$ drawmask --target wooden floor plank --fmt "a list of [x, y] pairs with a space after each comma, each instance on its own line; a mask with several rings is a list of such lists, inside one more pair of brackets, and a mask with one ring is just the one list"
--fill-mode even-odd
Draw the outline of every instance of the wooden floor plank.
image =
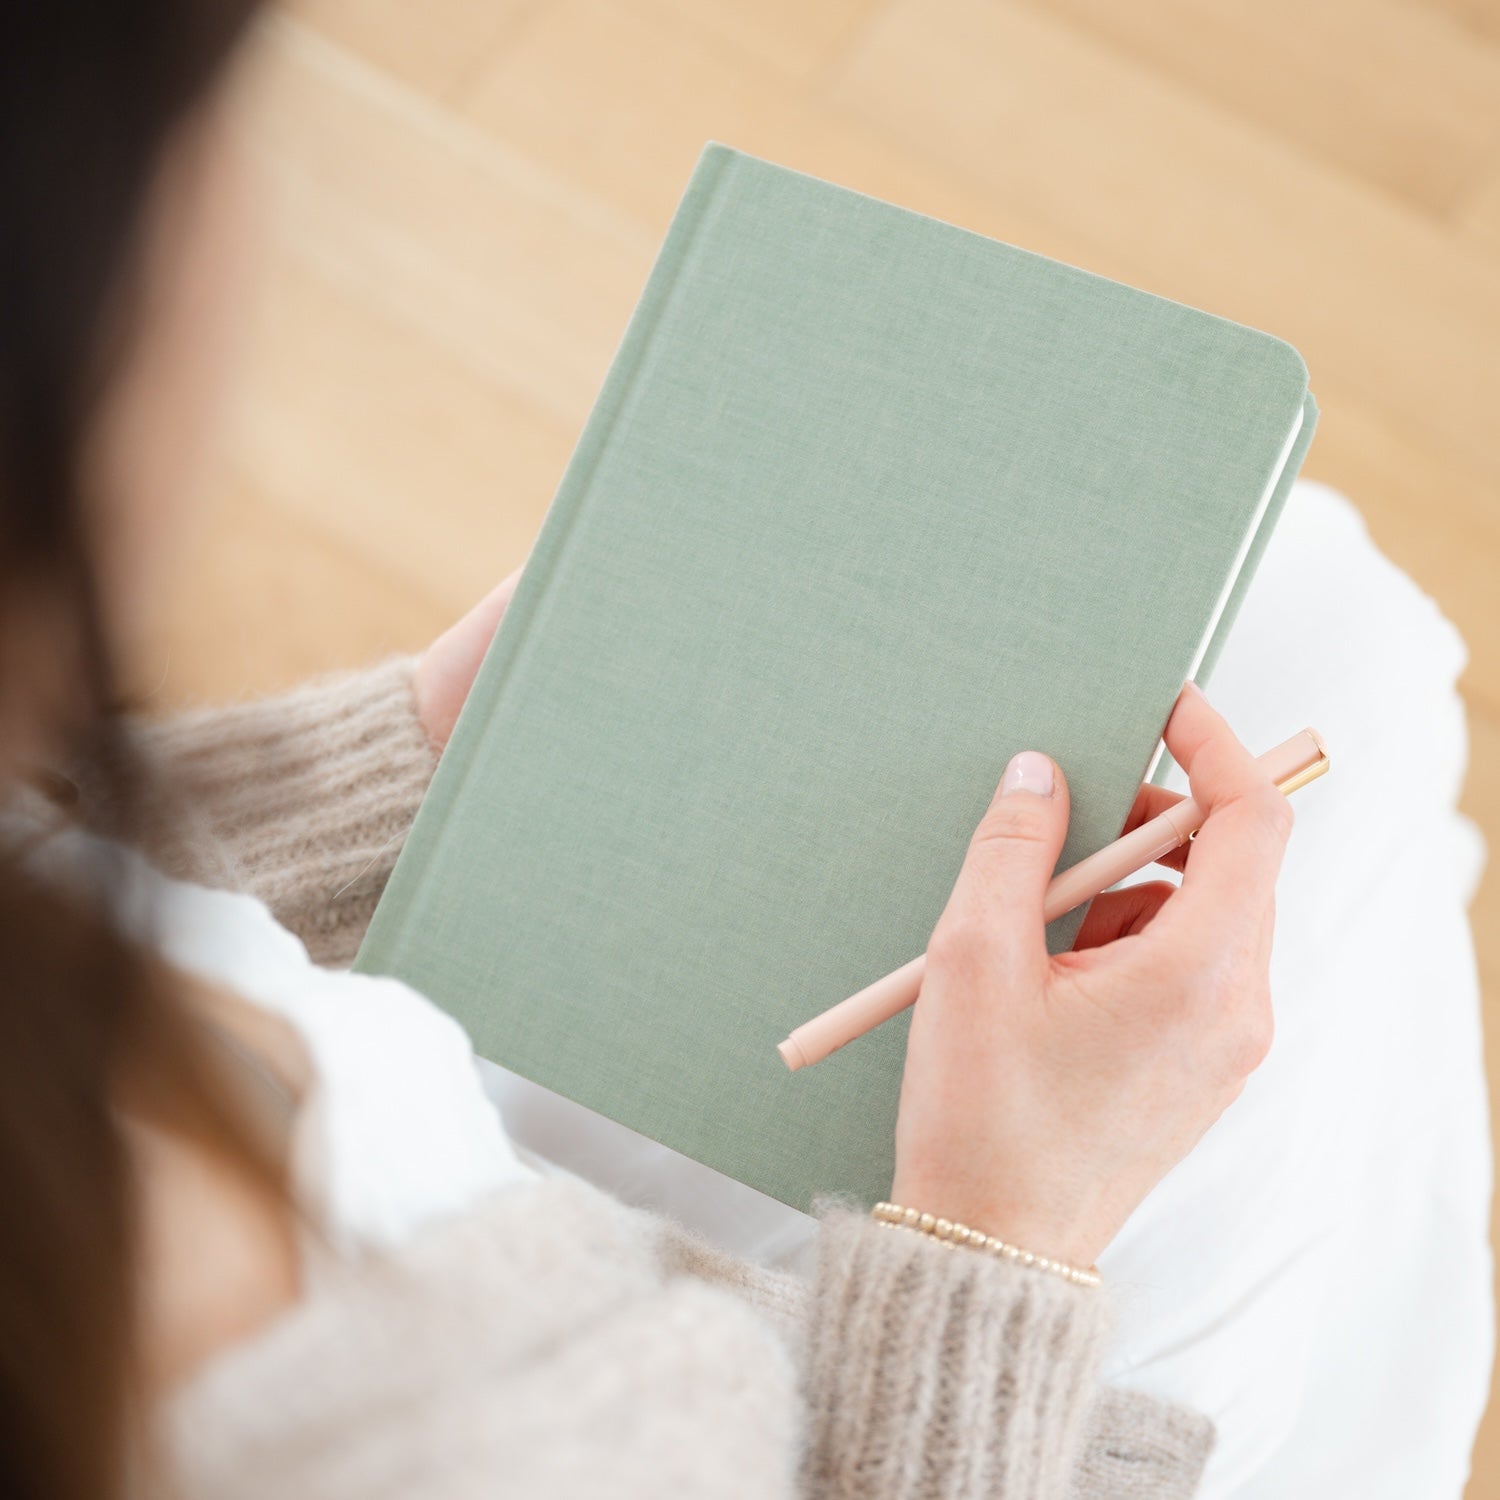
[[656, 241], [625, 218], [377, 73], [333, 49], [291, 22], [268, 27], [257, 87], [246, 89], [245, 118], [266, 177], [278, 232], [330, 275], [449, 344], [513, 394], [572, 426], [582, 417], [651, 263]]
[[1489, 41], [1500, 41], [1500, 0], [1407, 0], [1412, 5], [1457, 22], [1476, 38]]
[[404, 582], [421, 596], [457, 608], [472, 602], [523, 558], [565, 466], [574, 436], [517, 401], [479, 367], [319, 267], [290, 253], [276, 261], [268, 286], [230, 449], [232, 460], [263, 496], [290, 514], [310, 519], [355, 557]]
[[[497, 141], [638, 223], [655, 243], [664, 231], [698, 153], [713, 138], [928, 214], [1068, 260], [1081, 260], [1090, 249], [1082, 237], [1036, 219], [974, 182], [963, 180], [899, 141], [881, 138], [807, 98], [775, 69], [743, 54], [694, 14], [690, 25], [663, 0], [561, 0], [547, 10], [459, 102], [465, 114]], [[572, 106], [579, 96], [591, 101], [585, 113]]]
[[800, 80], [817, 71], [882, 0], [732, 0], [705, 5], [701, 0], [663, 0], [683, 25], [703, 26], [789, 80]]
[[1496, 264], [1500, 264], [1500, 151], [1497, 151], [1495, 160], [1490, 171], [1457, 206], [1454, 217], [1462, 233]]
[[350, 548], [342, 534], [324, 532], [311, 520], [260, 492], [253, 482], [227, 468], [207, 500], [199, 543], [191, 549], [178, 586], [127, 690], [142, 712], [160, 714], [201, 703], [231, 701], [285, 688], [320, 672], [381, 660], [390, 653], [418, 651], [458, 615], [453, 606], [436, 602]]
[[1026, 0], [1035, 9], [1067, 17], [1084, 31], [1111, 44], [1174, 86], [1189, 85], [1211, 101], [1305, 152], [1356, 175], [1422, 209], [1445, 213], [1472, 187], [1500, 136], [1500, 47], [1481, 43], [1461, 22], [1402, 0], [1361, 0], [1360, 4], [1306, 4], [1304, 0], [1262, 0], [1250, 7], [1237, 0], [1158, 0], [1148, 5], [1123, 5], [1114, 0]]
[[282, 9], [352, 55], [376, 65], [397, 79], [440, 100], [464, 85], [482, 62], [493, 57], [505, 40], [516, 32], [536, 6], [538, 0], [425, 0], [417, 7], [408, 0], [283, 0]]

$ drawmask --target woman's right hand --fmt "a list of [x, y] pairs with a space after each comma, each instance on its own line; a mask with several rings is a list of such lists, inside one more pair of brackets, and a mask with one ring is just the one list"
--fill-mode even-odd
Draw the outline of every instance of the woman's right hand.
[[[1096, 897], [1072, 952], [1048, 955], [1042, 901], [1064, 840], [1069, 812], [1067, 782], [1049, 758], [1029, 751], [1013, 760], [978, 830], [928, 949], [926, 975], [913, 1013], [897, 1122], [893, 1201], [959, 1221], [1043, 1256], [1091, 1266], [1147, 1193], [1192, 1147], [1235, 1098], [1270, 1046], [1273, 1028], [1268, 976], [1277, 876], [1293, 819], [1289, 803], [1195, 686], [1186, 686], [1164, 735], [1206, 817], [1185, 861], [1182, 885], [1154, 881]], [[1145, 787], [1129, 827], [1177, 799]]]

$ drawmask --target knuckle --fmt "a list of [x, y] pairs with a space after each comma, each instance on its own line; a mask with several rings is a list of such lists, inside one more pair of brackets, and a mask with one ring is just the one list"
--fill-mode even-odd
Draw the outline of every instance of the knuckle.
[[1237, 831], [1238, 837], [1253, 845], [1264, 844], [1279, 850], [1284, 847], [1290, 834], [1295, 816], [1289, 799], [1272, 785], [1268, 784], [1237, 795], [1230, 804], [1226, 804], [1227, 820]]
[[1285, 843], [1291, 832], [1295, 822], [1295, 813], [1290, 799], [1273, 786], [1267, 789], [1258, 799], [1258, 814], [1267, 830], [1278, 842]]
[[992, 945], [992, 935], [981, 914], [972, 908], [963, 907], [945, 913], [932, 933], [927, 950], [928, 967], [959, 973], [971, 971], [986, 960]]
[[977, 829], [974, 842], [977, 847], [1004, 847], [1016, 844], [1031, 845], [1046, 843], [1051, 831], [1051, 820], [1048, 815], [1049, 805], [1045, 799], [1029, 796], [1015, 796], [999, 800], [989, 811]]
[[1243, 988], [1243, 961], [1239, 942], [1227, 942], [1217, 937], [1205, 937], [1194, 942], [1191, 960], [1190, 991], [1212, 1015], [1224, 1016], [1233, 1010], [1237, 996]]
[[1225, 1069], [1228, 1081], [1232, 1083], [1243, 1083], [1260, 1067], [1269, 1052], [1271, 1038], [1262, 1031], [1239, 1031], [1228, 1051]]
[[1273, 1043], [1275, 1031], [1274, 1014], [1268, 994], [1257, 992], [1254, 997], [1245, 997], [1225, 1029], [1224, 1040], [1224, 1061], [1230, 1081], [1243, 1081], [1265, 1061]]

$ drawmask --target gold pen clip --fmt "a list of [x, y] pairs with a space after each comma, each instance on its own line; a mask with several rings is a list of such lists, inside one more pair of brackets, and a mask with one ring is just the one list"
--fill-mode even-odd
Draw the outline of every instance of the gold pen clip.
[[[1330, 767], [1330, 757], [1326, 746], [1317, 731], [1309, 727], [1306, 733], [1311, 736], [1319, 751], [1318, 757], [1303, 768], [1275, 783], [1282, 795], [1289, 795], [1327, 772]], [[1194, 828], [1188, 836], [1189, 842], [1196, 838], [1198, 830]]]
[[1327, 772], [1331, 761], [1325, 750], [1317, 760], [1301, 771], [1277, 784], [1278, 788], [1284, 795], [1288, 795]]
[[1310, 726], [1305, 730], [1319, 750], [1319, 757], [1304, 769], [1277, 783], [1278, 789], [1286, 796], [1327, 772], [1330, 766], [1330, 756], [1326, 745], [1321, 735]]

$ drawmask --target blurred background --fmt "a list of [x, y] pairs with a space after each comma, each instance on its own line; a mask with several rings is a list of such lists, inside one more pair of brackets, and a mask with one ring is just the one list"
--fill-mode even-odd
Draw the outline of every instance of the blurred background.
[[[426, 643], [525, 557], [696, 156], [709, 138], [1264, 329], [1295, 343], [1307, 360], [1323, 417], [1304, 472], [1340, 488], [1362, 508], [1375, 540], [1437, 600], [1468, 640], [1472, 762], [1464, 808], [1500, 844], [1500, 0], [1154, 0], [455, 0], [286, 0], [266, 28], [243, 89], [245, 124], [272, 194], [264, 283], [230, 446], [191, 591], [161, 647], [157, 706], [240, 696]], [[1472, 908], [1489, 1011], [1490, 1078], [1500, 1081], [1500, 856]], [[1493, 1407], [1476, 1455], [1469, 1499], [1500, 1496], [1500, 1419]]]

